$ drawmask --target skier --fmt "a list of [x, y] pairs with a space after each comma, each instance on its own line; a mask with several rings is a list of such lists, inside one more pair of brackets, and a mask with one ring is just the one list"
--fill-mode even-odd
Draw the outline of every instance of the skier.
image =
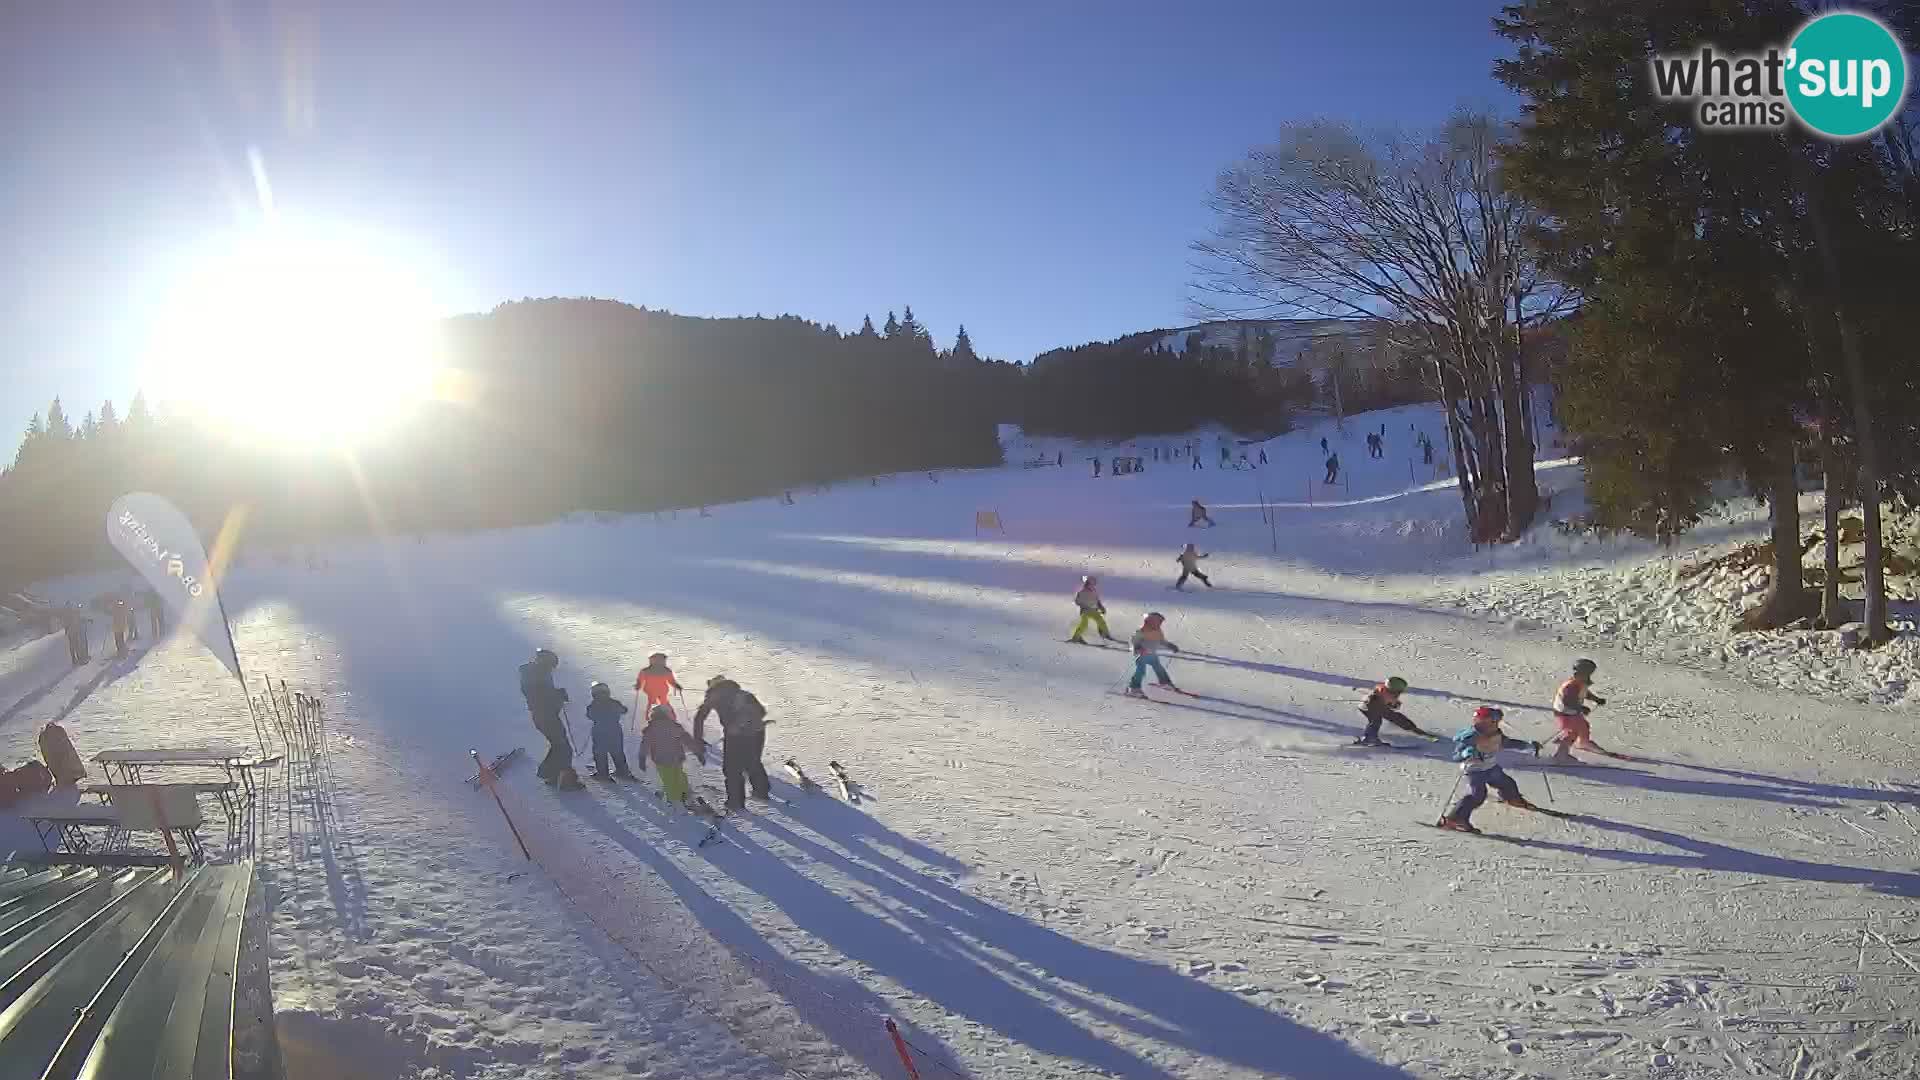
[[1210, 589], [1211, 585], [1210, 579], [1197, 568], [1197, 562], [1209, 555], [1197, 552], [1196, 544], [1188, 543], [1176, 560], [1182, 567], [1182, 572], [1173, 587], [1184, 592], [1184, 584], [1189, 576], [1197, 578]]
[[643, 771], [648, 761], [653, 763], [661, 781], [661, 796], [671, 803], [684, 805], [691, 792], [684, 766], [687, 753], [699, 755], [704, 763], [704, 753], [699, 743], [678, 724], [670, 707], [662, 705], [651, 709], [637, 749], [636, 759]]
[[1105, 617], [1106, 610], [1097, 590], [1097, 578], [1091, 574], [1082, 577], [1081, 589], [1075, 595], [1074, 600], [1079, 612], [1079, 618], [1069, 639], [1069, 643], [1086, 644], [1083, 635], [1089, 623], [1095, 626], [1104, 640], [1117, 641], [1110, 633]]
[[72, 609], [63, 609], [58, 616], [58, 620], [64, 632], [72, 664], [76, 667], [87, 663], [89, 659], [83, 619], [78, 612]]
[[621, 719], [628, 711], [627, 707], [612, 697], [609, 686], [603, 682], [594, 682], [590, 689], [590, 701], [584, 712], [591, 724], [590, 735], [593, 764], [593, 778], [611, 783], [616, 779], [637, 779], [630, 770], [624, 752], [624, 738]]
[[543, 648], [536, 651], [534, 658], [519, 668], [521, 692], [527, 703], [534, 727], [548, 741], [548, 751], [536, 771], [541, 780], [550, 786], [565, 790], [579, 790], [583, 787], [572, 766], [572, 750], [562, 715], [568, 696], [566, 691], [553, 685], [553, 674], [559, 663], [556, 653]]
[[1576, 744], [1583, 749], [1612, 756], [1611, 752], [1602, 748], [1592, 740], [1587, 702], [1604, 705], [1606, 700], [1591, 693], [1590, 685], [1597, 668], [1595, 661], [1582, 658], [1574, 664], [1572, 676], [1559, 687], [1552, 706], [1558, 730], [1552, 740], [1556, 749], [1549, 761], [1553, 764], [1578, 763], [1570, 752]]
[[1333, 453], [1327, 459], [1325, 464], [1326, 468], [1324, 483], [1330, 486], [1336, 482], [1340, 468], [1338, 453]]
[[1097, 456], [1090, 459], [1092, 463], [1092, 476], [1097, 479], [1101, 474], [1101, 459]]
[[1190, 452], [1191, 464], [1190, 471], [1200, 471], [1204, 469], [1199, 456]]
[[1195, 527], [1203, 522], [1212, 528], [1216, 523], [1209, 516], [1205, 507], [1198, 499], [1191, 500], [1189, 527]]
[[670, 690], [683, 690], [667, 663], [667, 654], [657, 652], [649, 656], [647, 666], [638, 673], [635, 684], [635, 691], [644, 694], [646, 702], [645, 714], [650, 714], [652, 707], [668, 704], [668, 694]]
[[1177, 653], [1181, 651], [1178, 646], [1166, 639], [1163, 630], [1164, 616], [1156, 611], [1146, 616], [1140, 629], [1132, 635], [1131, 646], [1135, 660], [1134, 669], [1127, 691], [1128, 696], [1145, 697], [1143, 686], [1146, 671], [1150, 668], [1155, 672], [1157, 685], [1171, 689], [1178, 690], [1168, 674], [1158, 654], [1163, 649]]
[[770, 798], [770, 783], [762, 761], [765, 741], [766, 710], [753, 695], [725, 676], [716, 676], [709, 681], [705, 697], [693, 716], [693, 739], [704, 747], [703, 724], [709, 712], [717, 715], [723, 734], [722, 765], [726, 789], [726, 806], [730, 811], [745, 808], [745, 787], [750, 786], [754, 798], [763, 801]]
[[111, 628], [115, 643], [116, 656], [122, 657], [126, 656], [128, 636], [131, 619], [129, 608], [123, 599], [115, 597], [109, 601]]
[[1330, 452], [1328, 441], [1324, 436], [1320, 440], [1320, 447], [1324, 455], [1325, 454]]
[[1258, 451], [1258, 464], [1263, 465], [1268, 465], [1268, 459], [1266, 451], [1263, 448]]
[[1361, 710], [1367, 721], [1363, 735], [1352, 745], [1386, 747], [1395, 745], [1379, 739], [1379, 730], [1383, 721], [1390, 722], [1400, 729], [1431, 739], [1439, 737], [1420, 728], [1400, 712], [1401, 696], [1409, 686], [1405, 679], [1395, 676], [1376, 686], [1366, 699]]
[[1441, 828], [1475, 833], [1479, 831], [1470, 821], [1472, 813], [1485, 802], [1488, 787], [1495, 789], [1503, 803], [1523, 809], [1535, 809], [1521, 794], [1516, 781], [1498, 765], [1497, 755], [1500, 750], [1529, 748], [1538, 756], [1541, 743], [1510, 738], [1499, 729], [1503, 716], [1500, 709], [1490, 706], [1481, 706], [1475, 711], [1473, 725], [1454, 735], [1451, 760], [1459, 762], [1469, 789], [1437, 824]]
[[148, 613], [152, 632], [156, 640], [165, 629], [165, 610], [163, 601], [157, 590], [149, 589], [143, 593], [143, 602]]

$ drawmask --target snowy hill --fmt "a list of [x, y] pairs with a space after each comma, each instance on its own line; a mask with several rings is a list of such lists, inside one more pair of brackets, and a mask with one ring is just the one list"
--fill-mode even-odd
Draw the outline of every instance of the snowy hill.
[[[1546, 531], [1511, 550], [1472, 551], [1451, 483], [1410, 458], [1412, 429], [1440, 435], [1436, 411], [1424, 406], [1315, 426], [1247, 449], [1264, 469], [1219, 469], [1216, 443], [1201, 439], [1202, 470], [1151, 459], [1171, 438], [1116, 447], [1024, 442], [1001, 469], [886, 478], [695, 513], [336, 546], [323, 569], [250, 562], [225, 587], [243, 662], [328, 700], [336, 780], [321, 795], [277, 785], [256, 836], [274, 907], [274, 977], [283, 1038], [300, 1077], [904, 1076], [880, 1018], [896, 1017], [926, 1076], [1015, 1078], [1536, 1078], [1913, 1075], [1914, 955], [1903, 925], [1920, 890], [1920, 753], [1904, 717], [1599, 647], [1595, 739], [1634, 756], [1548, 772], [1524, 750], [1504, 757], [1529, 799], [1581, 815], [1564, 821], [1489, 804], [1477, 838], [1428, 828], [1459, 787], [1441, 748], [1390, 730], [1401, 750], [1353, 749], [1365, 692], [1389, 674], [1409, 679], [1408, 716], [1449, 735], [1483, 702], [1506, 708], [1508, 732], [1529, 741], [1552, 733], [1547, 704], [1575, 654], [1547, 631], [1464, 616], [1442, 599], [1618, 554]], [[655, 779], [559, 796], [517, 765], [503, 795], [540, 863], [524, 862], [491, 799], [467, 786], [468, 752], [539, 744], [515, 689], [515, 666], [541, 645], [556, 649], [577, 710], [594, 678], [626, 692], [648, 652], [665, 650], [685, 686], [729, 674], [769, 706], [769, 763], [793, 756], [817, 779], [839, 760], [873, 797], [857, 806], [775, 779], [781, 803], [728, 823], [717, 843], [649, 796]], [[39, 723], [60, 715], [85, 757], [106, 748], [254, 738], [231, 677], [187, 640], [72, 670], [57, 637], [0, 651], [0, 760], [30, 756]], [[1122, 698], [1127, 652], [1065, 644], [1080, 574], [1098, 574], [1116, 636], [1163, 611], [1181, 695]], [[1191, 540], [1216, 587], [1172, 591], [1175, 552]], [[1579, 498], [1575, 468], [1542, 466], [1557, 517]], [[1148, 457], [1144, 474], [1092, 477], [1093, 452]], [[1321, 437], [1341, 453], [1345, 483], [1321, 484]], [[1369, 460], [1360, 433], [1385, 424], [1388, 457]], [[978, 510], [995, 510], [1006, 529], [975, 534]], [[1220, 524], [1187, 527], [1194, 497]], [[717, 767], [693, 775], [716, 803]], [[1066, 467], [1022, 468], [1050, 448]]]

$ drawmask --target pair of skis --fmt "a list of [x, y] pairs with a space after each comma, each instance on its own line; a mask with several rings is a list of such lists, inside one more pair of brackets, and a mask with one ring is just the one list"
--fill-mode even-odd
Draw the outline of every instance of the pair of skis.
[[[843, 766], [836, 761], [829, 761], [828, 767], [833, 775], [835, 784], [843, 800], [853, 805], [858, 805], [865, 795], [860, 785], [851, 778]], [[808, 776], [796, 759], [790, 757], [783, 762], [783, 770], [807, 793], [819, 793], [824, 790], [820, 784]]]

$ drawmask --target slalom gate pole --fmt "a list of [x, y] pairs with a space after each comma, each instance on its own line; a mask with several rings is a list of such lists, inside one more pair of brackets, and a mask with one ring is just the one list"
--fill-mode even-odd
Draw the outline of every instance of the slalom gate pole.
[[918, 1072], [915, 1066], [909, 1049], [895, 1022], [892, 1018], [887, 1018], [884, 1025], [891, 1037], [895, 1049], [901, 1059], [906, 1071], [907, 1080], [920, 1080]]
[[1547, 797], [1550, 804], [1554, 802], [1550, 781], [1548, 775], [1551, 765], [1541, 771], [1541, 776]]
[[496, 777], [489, 766], [482, 761], [476, 749], [470, 749], [469, 754], [476, 766], [481, 783], [493, 797], [525, 859], [531, 862], [531, 856], [523, 839], [519, 833], [516, 826], [494, 787]]

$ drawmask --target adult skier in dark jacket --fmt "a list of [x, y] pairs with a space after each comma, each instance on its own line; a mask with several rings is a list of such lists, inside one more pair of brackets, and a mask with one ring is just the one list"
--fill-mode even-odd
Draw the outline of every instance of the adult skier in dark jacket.
[[746, 789], [750, 786], [754, 799], [763, 800], [770, 798], [770, 782], [762, 760], [765, 742], [766, 710], [753, 695], [725, 676], [716, 676], [708, 682], [705, 697], [693, 715], [693, 738], [704, 747], [703, 729], [706, 717], [711, 713], [717, 716], [723, 733], [722, 766], [726, 789], [726, 805], [729, 810], [744, 808]]
[[528, 706], [534, 727], [547, 739], [549, 749], [536, 771], [541, 780], [551, 786], [577, 790], [581, 785], [572, 766], [572, 750], [561, 713], [569, 697], [566, 691], [553, 685], [553, 674], [559, 663], [556, 653], [544, 648], [537, 651], [532, 661], [519, 667], [520, 688]]

